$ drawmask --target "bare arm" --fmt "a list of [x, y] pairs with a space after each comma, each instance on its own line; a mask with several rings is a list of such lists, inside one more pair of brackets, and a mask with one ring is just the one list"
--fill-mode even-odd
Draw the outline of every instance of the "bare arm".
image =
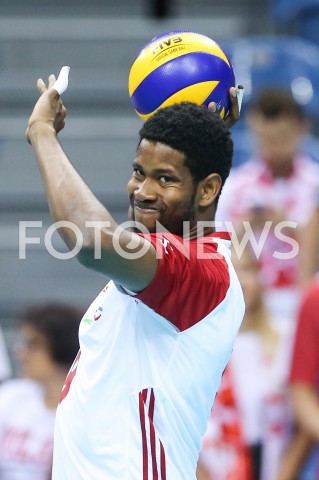
[[301, 468], [304, 462], [312, 444], [312, 439], [303, 431], [299, 429], [295, 431], [292, 437], [288, 446], [283, 454], [276, 479], [277, 480], [297, 480]]
[[196, 476], [197, 480], [210, 480], [210, 476], [209, 474], [204, 467], [201, 461], [199, 459], [197, 466]]
[[303, 430], [317, 442], [319, 442], [319, 401], [317, 393], [313, 387], [309, 385], [301, 383], [294, 383], [292, 386], [292, 404], [296, 420], [302, 430]]
[[[62, 149], [56, 134], [64, 127], [65, 110], [60, 97], [53, 87], [56, 78], [51, 74], [47, 88], [42, 80], [38, 80], [37, 85], [41, 95], [29, 119], [26, 135], [34, 150], [45, 188], [53, 221], [65, 221], [70, 222], [80, 230], [83, 241], [83, 246], [78, 256], [81, 263], [106, 275], [133, 291], [139, 291], [146, 287], [155, 275], [157, 263], [154, 247], [147, 241], [134, 233], [125, 230], [118, 226], [108, 211], [97, 199], [77, 172]], [[94, 258], [96, 251], [95, 246], [95, 229], [86, 225], [87, 221], [104, 222], [101, 231], [101, 253], [100, 258]], [[62, 237], [70, 249], [74, 248], [77, 239], [73, 229], [65, 228], [59, 230]], [[149, 247], [144, 255], [134, 260], [130, 258], [134, 252], [140, 251], [142, 246]]]
[[[244, 90], [242, 86], [240, 87], [241, 93], [241, 99], [238, 98], [238, 88], [232, 87], [230, 88], [229, 93], [230, 106], [230, 110], [228, 114], [225, 118], [224, 121], [228, 128], [230, 128], [236, 124], [240, 117], [240, 111], [243, 92]], [[208, 108], [213, 109], [211, 110], [216, 111], [216, 104], [215, 102], [211, 102], [208, 106]]]
[[298, 239], [300, 243], [300, 280], [301, 286], [305, 286], [319, 269], [319, 206], [314, 211], [311, 217], [306, 225], [302, 229], [300, 233], [300, 238]]

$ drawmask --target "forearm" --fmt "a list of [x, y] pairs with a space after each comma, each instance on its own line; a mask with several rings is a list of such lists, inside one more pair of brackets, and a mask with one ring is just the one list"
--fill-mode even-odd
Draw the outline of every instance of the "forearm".
[[[29, 137], [36, 156], [46, 192], [51, 213], [54, 222], [65, 221], [72, 223], [72, 228], [59, 228], [59, 232], [69, 248], [72, 249], [76, 246], [77, 238], [74, 231], [74, 226], [80, 230], [82, 245], [78, 257], [79, 261], [84, 265], [108, 276], [133, 291], [139, 291], [143, 289], [150, 283], [157, 269], [157, 264], [154, 247], [149, 248], [142, 258], [134, 260], [127, 260], [125, 255], [120, 255], [114, 245], [114, 236], [116, 230], [120, 233], [115, 242], [119, 242], [122, 251], [130, 255], [141, 248], [141, 244], [145, 242], [142, 238], [121, 228], [114, 220], [108, 211], [98, 200], [75, 169], [64, 152], [57, 138], [55, 131], [47, 124], [38, 124], [29, 129]], [[86, 225], [86, 222], [94, 222], [96, 227]], [[136, 245], [132, 250], [131, 242], [133, 238]], [[96, 245], [96, 235], [100, 237]], [[95, 248], [98, 243], [98, 250]]]
[[[53, 128], [49, 125], [39, 123], [34, 125], [29, 133], [30, 140], [35, 153], [48, 199], [49, 206], [53, 221], [57, 222], [62, 220], [70, 222], [80, 229], [83, 239], [84, 245], [88, 247], [93, 246], [94, 238], [94, 229], [85, 227], [85, 222], [90, 220], [98, 221], [109, 222], [110, 226], [110, 242], [111, 240], [111, 232], [116, 228], [116, 224], [109, 212], [105, 208], [94, 195], [70, 162], [63, 150], [59, 142], [56, 134]], [[76, 242], [74, 231], [70, 228], [61, 228], [59, 231], [69, 248], [73, 248]], [[103, 231], [103, 237], [104, 247], [107, 248], [108, 234], [107, 236], [108, 229], [106, 227]]]
[[296, 419], [301, 428], [316, 441], [319, 442], [319, 402], [317, 394], [313, 388], [305, 384], [295, 384], [292, 388], [292, 403]]
[[197, 480], [209, 480], [210, 476], [209, 474], [204, 467], [201, 461], [199, 459], [197, 466], [196, 476]]
[[311, 447], [312, 443], [312, 439], [303, 431], [299, 429], [293, 435], [287, 448], [282, 456], [280, 465], [276, 480], [296, 480], [307, 455]]
[[300, 246], [300, 282], [302, 286], [306, 285], [313, 276], [317, 271], [319, 267], [319, 208], [317, 208], [308, 222], [302, 229], [301, 233], [298, 239]]
[[[137, 292], [145, 288], [153, 278], [157, 269], [157, 261], [154, 247], [145, 239], [118, 226], [108, 211], [98, 200], [75, 169], [64, 152], [57, 138], [57, 134], [64, 126], [64, 121], [66, 110], [55, 87], [55, 76], [50, 74], [48, 89], [42, 79], [38, 79], [37, 86], [41, 95], [33, 110], [28, 122], [26, 137], [33, 147], [42, 177], [48, 200], [50, 210], [54, 222], [64, 221], [68, 223], [58, 230], [60, 234], [70, 249], [78, 247], [78, 258], [81, 263], [106, 275], [129, 289]], [[144, 245], [143, 255], [134, 256]], [[82, 236], [79, 240], [79, 231]]]

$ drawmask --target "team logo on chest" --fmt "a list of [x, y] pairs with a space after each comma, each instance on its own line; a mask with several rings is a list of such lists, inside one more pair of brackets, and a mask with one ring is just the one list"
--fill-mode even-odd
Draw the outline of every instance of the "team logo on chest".
[[102, 307], [98, 307], [95, 312], [94, 314], [94, 318], [93, 316], [94, 321], [98, 321], [101, 317], [102, 315], [103, 309]]
[[90, 325], [93, 321], [97, 321], [101, 318], [103, 310], [103, 308], [102, 307], [98, 307], [95, 311], [94, 316], [93, 314], [93, 319], [91, 318], [86, 318], [88, 317], [83, 318], [82, 322], [86, 323]]

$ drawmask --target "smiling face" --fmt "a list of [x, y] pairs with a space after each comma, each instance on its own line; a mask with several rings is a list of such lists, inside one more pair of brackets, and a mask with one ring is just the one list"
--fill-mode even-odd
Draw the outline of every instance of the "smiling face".
[[190, 221], [192, 226], [196, 219], [196, 198], [197, 188], [194, 184], [190, 171], [184, 164], [185, 158], [184, 154], [164, 144], [143, 139], [138, 148], [136, 157], [133, 163], [133, 173], [128, 185], [128, 193], [134, 216], [135, 221], [142, 223], [152, 234], [156, 228], [156, 221], [172, 233], [182, 236], [183, 230], [183, 221]]

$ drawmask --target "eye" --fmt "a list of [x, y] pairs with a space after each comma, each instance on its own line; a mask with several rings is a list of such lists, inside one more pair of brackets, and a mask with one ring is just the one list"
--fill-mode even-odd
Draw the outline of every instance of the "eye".
[[162, 175], [159, 177], [159, 181], [162, 183], [168, 183], [173, 182], [173, 178], [166, 175]]
[[138, 167], [134, 167], [133, 170], [133, 176], [136, 177], [140, 177], [144, 176], [144, 172], [140, 169]]

